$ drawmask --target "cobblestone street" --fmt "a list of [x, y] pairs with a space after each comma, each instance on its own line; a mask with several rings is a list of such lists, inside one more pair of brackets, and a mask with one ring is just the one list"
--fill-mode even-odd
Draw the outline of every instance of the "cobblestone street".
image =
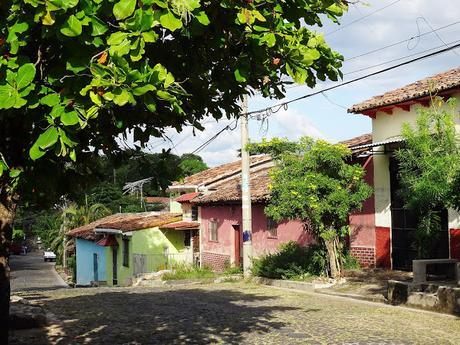
[[12, 336], [12, 344], [180, 344], [184, 343], [205, 344], [213, 343], [236, 344], [374, 344], [460, 344], [460, 320], [451, 317], [313, 294], [301, 293], [242, 283], [225, 283], [171, 288], [103, 288], [67, 289], [21, 293], [25, 298], [44, 307], [60, 321], [42, 332], [18, 332]]

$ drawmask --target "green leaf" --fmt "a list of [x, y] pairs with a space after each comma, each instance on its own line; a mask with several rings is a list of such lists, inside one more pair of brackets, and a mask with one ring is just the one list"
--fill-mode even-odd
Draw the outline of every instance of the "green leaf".
[[30, 63], [29, 63], [22, 65], [18, 70], [16, 78], [16, 86], [18, 90], [20, 90], [27, 86], [32, 82], [35, 77], [36, 71], [34, 64]]
[[116, 93], [114, 92], [114, 97], [113, 101], [116, 105], [121, 106], [122, 106], [128, 103], [130, 96], [129, 92], [126, 90], [124, 89]]
[[117, 20], [121, 20], [126, 18], [132, 15], [135, 9], [136, 4], [136, 0], [121, 0], [113, 6], [113, 13], [115, 17]]
[[238, 82], [245, 82], [247, 81], [246, 77], [245, 77], [240, 69], [236, 69], [234, 72], [235, 78]]
[[210, 21], [207, 15], [204, 11], [200, 11], [195, 17], [198, 21], [201, 24], [206, 26], [210, 24]]
[[133, 90], [133, 94], [136, 96], [140, 96], [146, 94], [147, 92], [156, 90], [155, 86], [151, 85], [152, 84], [148, 84], [146, 85], [134, 88]]
[[40, 104], [50, 106], [48, 107], [53, 107], [58, 104], [60, 103], [60, 95], [57, 93], [51, 93], [53, 94], [49, 94], [41, 98], [40, 103]]
[[168, 92], [167, 91], [159, 90], [156, 93], [157, 97], [163, 100], [165, 100], [171, 102], [175, 101], [176, 99], [175, 97]]
[[47, 151], [42, 151], [37, 144], [35, 144], [30, 148], [29, 153], [29, 155], [32, 160], [36, 160], [42, 157], [46, 152]]
[[67, 20], [62, 27], [60, 31], [63, 35], [70, 37], [76, 37], [82, 34], [82, 25], [75, 15], [71, 15]]
[[77, 157], [76, 156], [76, 152], [77, 151], [74, 150], [70, 151], [69, 158], [70, 156], [71, 160], [75, 162]]
[[91, 18], [92, 31], [91, 35], [93, 36], [97, 36], [102, 35], [108, 30], [108, 26], [102, 21], [98, 18], [94, 16], [92, 17]]
[[9, 85], [0, 85], [0, 109], [8, 109], [13, 108], [15, 104], [18, 97], [18, 93], [16, 89]]
[[42, 149], [47, 149], [54, 145], [57, 142], [58, 138], [58, 130], [54, 127], [49, 127], [46, 131], [39, 136], [36, 142], [37, 145]]
[[182, 28], [182, 21], [175, 16], [172, 12], [168, 10], [166, 13], [160, 16], [160, 24], [165, 28], [171, 30], [169, 31], [174, 31], [178, 29]]
[[167, 88], [174, 83], [175, 79], [173, 75], [171, 74], [173, 73], [168, 72], [165, 79], [164, 83], [164, 87]]
[[16, 178], [20, 175], [22, 171], [19, 169], [14, 169], [10, 170], [9, 174], [10, 178]]
[[70, 126], [75, 125], [79, 123], [79, 119], [78, 115], [76, 111], [72, 111], [70, 112], [66, 112], [63, 114], [62, 114], [60, 118], [62, 123], [66, 126]]

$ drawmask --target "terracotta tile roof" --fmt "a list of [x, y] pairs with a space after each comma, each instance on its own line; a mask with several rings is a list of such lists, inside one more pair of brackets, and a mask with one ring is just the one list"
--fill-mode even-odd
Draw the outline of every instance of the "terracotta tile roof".
[[[241, 160], [233, 162], [218, 166], [187, 177], [182, 181], [177, 181], [173, 183], [172, 187], [192, 185], [195, 186], [200, 186], [207, 185], [221, 179], [227, 178], [233, 175], [241, 172]], [[255, 156], [251, 156], [251, 166], [255, 166], [261, 164], [272, 161], [271, 157], [267, 155], [259, 155]]]
[[168, 197], [145, 197], [145, 202], [148, 203], [158, 203], [169, 204], [170, 200], [170, 198]]
[[163, 225], [159, 228], [164, 229], [184, 230], [194, 229], [198, 229], [201, 223], [192, 221], [191, 222], [183, 221], [179, 221], [181, 222], [176, 222]]
[[[216, 203], [239, 202], [241, 199], [241, 189], [240, 185], [242, 176], [238, 175], [219, 184], [215, 185], [216, 191], [196, 197], [192, 201], [192, 203], [199, 204]], [[270, 197], [270, 191], [269, 187], [271, 180], [269, 173], [272, 166], [265, 166], [258, 169], [251, 169], [250, 176], [251, 196], [252, 202], [266, 202]], [[369, 133], [340, 142], [351, 148], [355, 146], [372, 143], [372, 135]]]
[[97, 239], [97, 235], [94, 232], [95, 229], [103, 229], [101, 228], [120, 230], [124, 232], [136, 231], [159, 226], [169, 223], [176, 222], [181, 220], [181, 214], [175, 213], [142, 212], [144, 213], [119, 213], [103, 218], [91, 223], [72, 230], [67, 233], [68, 236], [91, 240]]
[[385, 94], [377, 96], [358, 104], [354, 105], [348, 109], [348, 113], [361, 113], [367, 110], [393, 105], [404, 102], [428, 96], [432, 93], [437, 93], [453, 89], [460, 89], [460, 67], [457, 67], [448, 71], [423, 79], [403, 87], [385, 93]]
[[[241, 196], [240, 177], [238, 176], [221, 184], [218, 189], [214, 192], [196, 198], [191, 202], [198, 204], [216, 203], [237, 202], [241, 200]], [[262, 202], [268, 200], [270, 195], [269, 185], [271, 181], [269, 174], [270, 167], [256, 171], [251, 171], [250, 178], [251, 198], [253, 202]]]
[[356, 146], [368, 144], [372, 143], [372, 134], [368, 133], [369, 134], [364, 134], [353, 138], [342, 141], [340, 143], [345, 145], [350, 148], [352, 148]]
[[181, 203], [185, 202], [189, 202], [200, 194], [199, 192], [192, 192], [194, 193], [190, 193], [184, 194], [176, 198], [175, 201]]
[[79, 227], [71, 230], [67, 232], [67, 235], [71, 237], [79, 238], [89, 240], [96, 240], [94, 239], [101, 237], [94, 233], [94, 228], [95, 228], [100, 224], [111, 219], [111, 218], [115, 218], [118, 214], [114, 214], [97, 220], [93, 222]]

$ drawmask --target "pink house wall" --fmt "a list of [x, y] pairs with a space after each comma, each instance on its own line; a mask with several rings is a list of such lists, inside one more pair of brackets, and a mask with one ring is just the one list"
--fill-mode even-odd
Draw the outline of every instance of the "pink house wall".
[[[235, 232], [238, 231], [242, 222], [241, 209], [240, 205], [217, 205], [215, 206], [207, 205], [201, 207], [201, 221], [202, 227], [201, 240], [202, 260], [204, 265], [210, 266], [217, 270], [221, 270], [227, 262], [234, 263], [237, 259], [235, 256], [236, 239]], [[264, 204], [252, 204], [253, 246], [253, 252], [254, 258], [265, 253], [274, 252], [280, 244], [293, 240], [301, 244], [307, 244], [313, 241], [312, 237], [308, 232], [304, 231], [302, 224], [298, 221], [289, 221], [283, 222], [278, 225], [276, 238], [271, 238], [267, 228], [267, 218], [264, 213]], [[218, 224], [218, 242], [209, 240], [209, 221], [214, 218]], [[240, 247], [241, 245], [241, 232], [240, 235]]]

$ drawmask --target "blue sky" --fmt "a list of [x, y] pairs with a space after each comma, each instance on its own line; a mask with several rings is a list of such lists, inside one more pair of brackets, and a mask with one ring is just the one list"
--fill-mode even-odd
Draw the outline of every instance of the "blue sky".
[[[280, 136], [296, 139], [303, 135], [319, 137], [335, 142], [371, 132], [371, 121], [367, 116], [347, 114], [346, 108], [374, 96], [440, 72], [460, 66], [460, 49], [421, 61], [326, 93], [328, 99], [320, 95], [295, 103], [275, 114], [266, 123], [251, 119], [250, 128], [251, 141], [257, 141], [264, 137]], [[348, 13], [344, 15], [341, 21], [344, 27], [335, 33], [327, 34], [340, 27], [325, 20], [325, 26], [316, 30], [325, 33], [326, 40], [332, 48], [344, 55], [345, 59], [427, 32], [460, 21], [460, 11], [459, 0], [399, 0], [366, 0], [366, 4], [351, 5]], [[345, 62], [342, 71], [346, 73], [409, 55], [417, 54], [432, 48], [441, 48], [444, 44], [460, 40], [460, 22], [442, 30], [424, 36], [379, 52]], [[152, 139], [151, 143], [152, 151], [173, 147], [173, 153], [180, 154], [192, 151], [226, 125], [226, 121], [217, 122], [210, 120], [205, 122], [206, 130], [193, 136], [189, 128], [180, 133], [169, 131], [168, 135], [171, 141]], [[213, 166], [235, 160], [240, 143], [240, 133], [239, 128], [225, 132], [199, 153], [209, 165]], [[318, 85], [313, 91], [304, 85], [289, 89], [286, 100], [335, 84], [330, 81]], [[276, 101], [259, 97], [252, 97], [249, 102], [249, 110], [255, 110], [276, 104]], [[403, 61], [402, 60], [357, 73], [346, 75], [344, 81], [358, 77]], [[390, 4], [392, 5], [358, 22], [346, 25], [356, 20]]]

